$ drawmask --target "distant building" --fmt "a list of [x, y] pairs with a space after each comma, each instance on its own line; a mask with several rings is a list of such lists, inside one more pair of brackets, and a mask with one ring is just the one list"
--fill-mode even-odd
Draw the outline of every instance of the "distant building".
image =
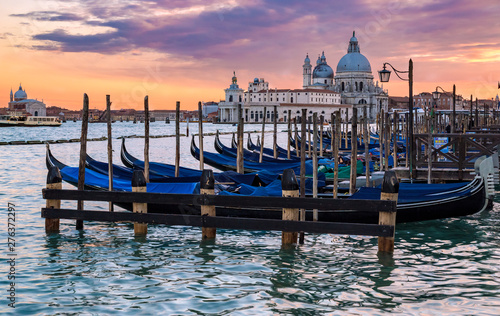
[[218, 103], [214, 102], [215, 101], [212, 101], [208, 102], [203, 102], [202, 105], [202, 114], [204, 118], [207, 118], [209, 115], [210, 114], [215, 112], [216, 114], [218, 111]]
[[409, 99], [406, 95], [405, 97], [389, 96], [388, 103], [388, 109], [391, 110], [393, 109], [406, 111], [407, 110], [408, 110]]
[[25, 92], [20, 84], [19, 88], [20, 89], [13, 94], [12, 88], [10, 94], [10, 101], [8, 104], [8, 108], [9, 112], [13, 115], [21, 115], [28, 114], [34, 116], [46, 116], [46, 105], [41, 101], [34, 99], [28, 99], [26, 91]]

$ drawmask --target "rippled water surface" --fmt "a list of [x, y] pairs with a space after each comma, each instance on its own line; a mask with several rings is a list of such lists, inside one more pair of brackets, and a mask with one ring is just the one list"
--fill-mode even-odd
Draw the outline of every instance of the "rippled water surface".
[[[46, 202], [40, 197], [46, 176], [44, 145], [0, 146], [0, 163], [4, 170], [0, 178], [1, 243], [0, 281], [2, 285], [0, 313], [20, 315], [61, 315], [72, 314], [95, 315], [269, 315], [273, 314], [316, 315], [321, 314], [382, 315], [389, 313], [411, 315], [500, 315], [500, 205], [495, 203], [493, 209], [470, 217], [397, 225], [396, 249], [393, 257], [377, 257], [377, 238], [328, 235], [307, 235], [305, 244], [294, 249], [280, 250], [280, 233], [219, 230], [215, 243], [202, 243], [200, 229], [188, 227], [149, 226], [147, 238], [133, 238], [133, 224], [85, 223], [84, 231], [75, 231], [73, 221], [62, 220], [60, 234], [47, 236], [44, 231], [44, 221], [40, 216], [40, 210]], [[79, 124], [70, 122], [57, 129], [0, 128], [0, 141], [69, 139], [79, 137]], [[7, 203], [16, 204], [16, 310], [7, 307], [8, 268], [7, 255]], [[153, 138], [151, 142], [151, 160], [173, 163], [175, 138]], [[74, 166], [78, 165], [79, 143], [52, 144], [52, 151], [61, 161]], [[114, 123], [114, 137], [143, 134], [143, 124]], [[198, 168], [199, 164], [189, 153], [189, 138], [182, 137], [182, 166]], [[106, 141], [88, 143], [88, 151], [95, 159], [106, 160]], [[157, 122], [151, 124], [151, 135], [171, 135], [175, 126]], [[128, 149], [139, 158], [143, 153], [143, 138], [127, 139]], [[91, 124], [89, 138], [106, 136], [105, 124]], [[215, 126], [207, 124], [204, 132], [213, 132], [217, 127], [228, 132], [236, 128], [231, 126]], [[114, 161], [119, 162], [119, 139], [114, 139]], [[106, 204], [86, 203], [86, 207], [93, 209], [106, 209]], [[205, 138], [205, 148], [213, 152], [213, 138]], [[285, 146], [285, 136], [283, 132], [279, 136], [280, 144]], [[74, 208], [76, 203], [63, 202], [63, 207]], [[190, 123], [191, 133], [197, 133], [197, 125]], [[223, 136], [223, 141], [228, 145], [231, 137]], [[256, 124], [246, 130], [260, 129]], [[266, 142], [272, 138], [271, 134], [266, 134]], [[185, 133], [186, 124], [181, 129]]]

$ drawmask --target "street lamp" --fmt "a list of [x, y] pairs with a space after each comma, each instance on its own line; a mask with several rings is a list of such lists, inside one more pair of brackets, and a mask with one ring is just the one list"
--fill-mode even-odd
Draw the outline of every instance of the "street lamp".
[[[409, 154], [410, 178], [411, 180], [416, 177], [415, 158], [416, 155], [415, 150], [413, 130], [413, 63], [411, 58], [409, 64], [408, 71], [400, 71], [396, 69], [389, 63], [383, 63], [383, 70], [379, 71], [380, 82], [388, 82], [390, 77], [391, 71], [386, 69], [386, 66], [390, 66], [395, 73], [401, 80], [409, 82], [409, 105], [408, 103], [409, 117], [408, 123], [409, 125], [407, 139], [408, 139], [407, 154]], [[409, 75], [407, 80], [399, 75], [404, 73]]]
[[[456, 107], [456, 87], [454, 83], [453, 88], [453, 105], [452, 110], [453, 110], [452, 114], [451, 123], [451, 133], [455, 133], [455, 127]], [[437, 86], [436, 89], [436, 91], [432, 92], [432, 95], [434, 99], [439, 99], [441, 94], [442, 93], [438, 91], [438, 89], [440, 89], [444, 92], [443, 93], [450, 93], [446, 91], [442, 88], [443, 87]]]

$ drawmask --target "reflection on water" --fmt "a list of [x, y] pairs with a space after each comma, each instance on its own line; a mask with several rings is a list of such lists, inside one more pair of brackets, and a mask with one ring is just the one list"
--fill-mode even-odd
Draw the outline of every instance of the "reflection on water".
[[[29, 146], [2, 146], [1, 164], [4, 169], [0, 182], [0, 204], [16, 203], [17, 219], [18, 286], [16, 315], [52, 315], [65, 313], [98, 314], [252, 315], [273, 314], [307, 315], [330, 314], [382, 315], [387, 313], [456, 315], [497, 314], [500, 304], [500, 252], [498, 244], [500, 229], [500, 204], [494, 203], [494, 209], [464, 218], [397, 225], [395, 256], [377, 255], [377, 239], [357, 236], [307, 235], [304, 245], [281, 250], [281, 232], [252, 232], [218, 229], [216, 241], [201, 241], [201, 229], [187, 227], [149, 226], [147, 238], [134, 238], [132, 224], [118, 223], [114, 224], [86, 223], [83, 231], [74, 231], [74, 221], [63, 220], [60, 234], [44, 235], [44, 221], [40, 217], [40, 208], [45, 204], [40, 195], [46, 178], [43, 145]], [[156, 138], [151, 140], [151, 158], [157, 161], [173, 161], [174, 138]], [[59, 160], [77, 166], [79, 144], [53, 144], [53, 152]], [[198, 168], [198, 163], [189, 154], [189, 138], [182, 138], [182, 161], [186, 167]], [[106, 142], [91, 142], [88, 151], [99, 160], [106, 160]], [[127, 139], [130, 151], [139, 157], [143, 155], [142, 139]], [[131, 124], [126, 132], [140, 134], [140, 124]], [[158, 135], [167, 134], [165, 124], [156, 122]], [[119, 140], [114, 140], [114, 160], [119, 161]], [[106, 208], [106, 203], [85, 203], [91, 209]], [[77, 133], [64, 124], [58, 131], [62, 133]], [[205, 148], [213, 151], [212, 139], [205, 139]], [[63, 207], [75, 207], [75, 202], [63, 202]], [[286, 135], [281, 134], [278, 142], [285, 144]], [[0, 312], [12, 312], [3, 303]], [[223, 136], [222, 140], [229, 145], [230, 136]], [[5, 229], [0, 231], [2, 240], [6, 239]], [[235, 127], [223, 126], [227, 131]], [[197, 128], [192, 123], [191, 132]]]

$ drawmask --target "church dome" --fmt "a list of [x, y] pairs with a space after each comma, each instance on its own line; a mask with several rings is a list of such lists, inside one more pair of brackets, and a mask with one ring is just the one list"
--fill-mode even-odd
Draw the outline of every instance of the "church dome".
[[371, 72], [371, 67], [369, 62], [367, 58], [363, 55], [359, 53], [348, 53], [341, 58], [338, 64], [337, 69], [337, 73], [342, 72]]
[[313, 79], [316, 78], [320, 78], [333, 79], [334, 77], [334, 73], [332, 68], [327, 64], [326, 59], [324, 52], [323, 52], [321, 57], [318, 57], [317, 65], [316, 66], [313, 71]]
[[14, 97], [14, 98], [17, 102], [17, 100], [22, 100], [27, 99], [27, 95], [25, 91], [22, 90], [22, 86], [19, 86], [19, 90], [15, 92]]
[[333, 79], [334, 75], [333, 69], [327, 64], [325, 63], [320, 63], [314, 68], [313, 73], [313, 78], [326, 78]]
[[353, 35], [350, 40], [348, 49], [348, 53], [341, 58], [337, 66], [337, 73], [348, 72], [371, 72], [371, 68], [370, 64], [368, 60], [365, 56], [361, 54], [357, 39], [353, 31]]

